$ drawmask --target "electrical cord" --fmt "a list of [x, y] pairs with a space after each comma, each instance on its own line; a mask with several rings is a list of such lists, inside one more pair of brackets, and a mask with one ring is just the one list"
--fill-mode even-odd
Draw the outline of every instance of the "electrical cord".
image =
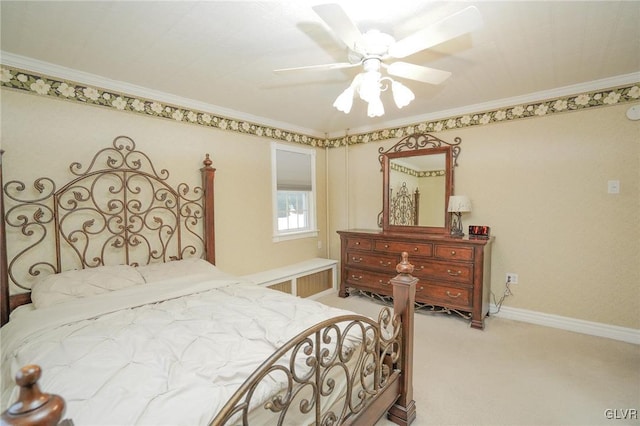
[[491, 312], [491, 316], [492, 315], [499, 313], [502, 305], [506, 297], [507, 297], [513, 294], [510, 288], [510, 282], [508, 279], [505, 283], [505, 288], [504, 292], [502, 296], [498, 302], [496, 302], [495, 293], [491, 292], [492, 299], [493, 297], [494, 304], [497, 308], [497, 310], [493, 312]]

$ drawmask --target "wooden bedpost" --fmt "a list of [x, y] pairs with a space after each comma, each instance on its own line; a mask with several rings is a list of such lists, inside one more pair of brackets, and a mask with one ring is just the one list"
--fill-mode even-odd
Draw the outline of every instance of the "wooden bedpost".
[[202, 184], [204, 192], [204, 238], [206, 260], [215, 265], [215, 233], [214, 210], [214, 178], [216, 169], [212, 167], [212, 161], [208, 153], [203, 162], [204, 166], [201, 170], [202, 176]]
[[2, 158], [4, 151], [0, 149], [0, 213], [1, 217], [0, 226], [0, 304], [1, 311], [0, 316], [0, 322], [2, 326], [7, 323], [9, 319], [10, 307], [7, 262], [5, 218], [4, 197], [4, 187], [2, 173]]
[[60, 396], [41, 392], [37, 382], [41, 376], [41, 368], [37, 365], [28, 365], [21, 368], [16, 375], [16, 382], [20, 387], [19, 399], [1, 415], [2, 425], [28, 425], [53, 426], [66, 423], [60, 423], [65, 411], [65, 402]]
[[416, 284], [418, 279], [410, 275], [414, 271], [414, 266], [408, 262], [408, 252], [402, 252], [402, 262], [395, 267], [398, 275], [390, 281], [393, 286], [394, 313], [400, 316], [402, 325], [400, 364], [402, 373], [400, 378], [402, 391], [400, 396], [388, 413], [388, 418], [396, 424], [405, 426], [410, 424], [416, 419], [416, 409], [413, 397], [413, 367], [414, 323], [413, 319], [414, 311]]

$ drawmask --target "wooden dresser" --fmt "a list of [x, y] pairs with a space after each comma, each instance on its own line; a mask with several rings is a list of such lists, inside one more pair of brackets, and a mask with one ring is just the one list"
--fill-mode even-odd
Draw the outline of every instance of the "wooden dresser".
[[484, 319], [489, 310], [491, 250], [492, 239], [487, 240], [460, 238], [436, 235], [388, 233], [375, 230], [348, 230], [338, 232], [341, 239], [341, 271], [339, 293], [340, 297], [346, 297], [348, 293], [347, 289], [352, 288], [378, 294], [384, 296], [391, 296], [393, 290], [388, 281], [396, 275], [395, 267], [400, 260], [402, 251], [408, 252], [410, 262], [415, 268], [413, 275], [419, 279], [416, 290], [416, 302], [430, 309], [457, 313], [471, 321], [471, 327], [484, 329]]

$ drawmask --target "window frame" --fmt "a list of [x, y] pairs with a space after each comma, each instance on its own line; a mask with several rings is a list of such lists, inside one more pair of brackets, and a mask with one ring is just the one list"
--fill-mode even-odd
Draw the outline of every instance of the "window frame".
[[[304, 238], [317, 237], [319, 232], [317, 228], [316, 165], [316, 151], [312, 148], [300, 147], [283, 144], [276, 142], [271, 142], [272, 190], [272, 223], [273, 241], [276, 242]], [[277, 177], [277, 151], [286, 151], [310, 156], [311, 188], [308, 197], [308, 218], [309, 226], [303, 230], [278, 230], [278, 200]]]

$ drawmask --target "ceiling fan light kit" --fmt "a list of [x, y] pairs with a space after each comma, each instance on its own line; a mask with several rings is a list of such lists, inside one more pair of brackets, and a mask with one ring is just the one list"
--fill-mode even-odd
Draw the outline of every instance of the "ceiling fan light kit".
[[378, 117], [384, 115], [384, 107], [380, 98], [378, 97], [377, 97], [368, 102], [367, 116], [372, 117]]
[[376, 117], [384, 115], [384, 107], [381, 100], [381, 92], [387, 90], [389, 86], [383, 83], [390, 82], [391, 90], [395, 104], [398, 108], [402, 108], [410, 103], [415, 97], [414, 93], [405, 85], [388, 77], [382, 77], [382, 73], [375, 71], [370, 71], [358, 74], [354, 79], [349, 87], [342, 92], [336, 99], [333, 104], [336, 109], [347, 114], [350, 112], [353, 104], [353, 99], [357, 93], [360, 99], [368, 103], [367, 115], [370, 117]]
[[380, 94], [382, 90], [381, 79], [382, 77], [380, 72], [371, 71], [363, 74], [359, 84], [358, 91], [360, 97], [364, 102], [370, 103], [375, 100], [380, 98]]
[[353, 100], [355, 93], [354, 87], [350, 86], [342, 92], [336, 99], [333, 104], [333, 107], [346, 114], [350, 112], [353, 104]]
[[415, 95], [408, 87], [397, 81], [392, 80], [391, 86], [393, 97], [395, 103], [398, 108], [402, 108], [408, 104], [415, 99]]
[[276, 71], [309, 70], [325, 70], [344, 69], [362, 65], [364, 72], [358, 74], [347, 89], [338, 96], [332, 105], [337, 109], [348, 114], [351, 110], [356, 92], [368, 105], [367, 113], [370, 118], [384, 115], [384, 107], [379, 95], [390, 86], [394, 101], [398, 108], [403, 108], [415, 99], [415, 95], [407, 86], [386, 76], [382, 77], [381, 67], [390, 75], [436, 85], [445, 81], [452, 73], [406, 62], [394, 62], [386, 65], [385, 60], [406, 57], [482, 27], [482, 18], [477, 8], [470, 6], [398, 41], [388, 34], [373, 29], [362, 33], [339, 4], [320, 4], [312, 7], [318, 15], [348, 48], [348, 62], [304, 67], [282, 69]]

